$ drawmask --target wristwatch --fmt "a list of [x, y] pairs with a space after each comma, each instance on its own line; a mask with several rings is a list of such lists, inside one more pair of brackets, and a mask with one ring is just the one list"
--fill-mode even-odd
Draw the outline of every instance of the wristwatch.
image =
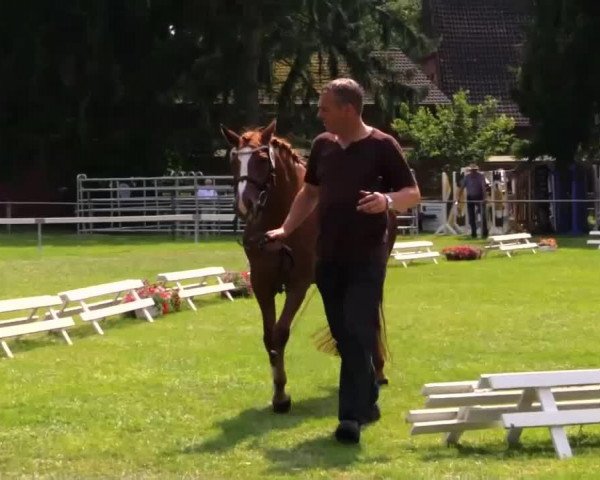
[[391, 196], [387, 194], [384, 194], [387, 204], [387, 209], [389, 210], [393, 210], [393, 200]]

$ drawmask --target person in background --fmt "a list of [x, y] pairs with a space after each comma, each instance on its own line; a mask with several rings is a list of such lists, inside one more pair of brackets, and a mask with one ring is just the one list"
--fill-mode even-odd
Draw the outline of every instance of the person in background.
[[203, 188], [199, 188], [197, 191], [197, 198], [216, 198], [218, 195], [216, 190], [213, 184], [213, 180], [209, 178], [204, 180], [204, 184]]
[[467, 207], [471, 230], [471, 238], [477, 238], [477, 212], [481, 217], [481, 238], [487, 238], [488, 232], [486, 209], [485, 202], [487, 185], [485, 176], [479, 172], [479, 166], [474, 163], [468, 166], [469, 172], [463, 179], [458, 194], [459, 199], [465, 189], [467, 193]]

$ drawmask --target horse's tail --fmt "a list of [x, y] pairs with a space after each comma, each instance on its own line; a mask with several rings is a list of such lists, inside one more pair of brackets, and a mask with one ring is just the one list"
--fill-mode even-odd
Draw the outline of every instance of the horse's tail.
[[[387, 340], [387, 332], [382, 298], [379, 305], [376, 329], [376, 343], [373, 358], [374, 367], [379, 374], [383, 369], [384, 363], [390, 359], [390, 353]], [[323, 327], [312, 335], [313, 340], [317, 349], [324, 353], [335, 355], [339, 355], [335, 339], [332, 336], [329, 327]]]
[[376, 341], [377, 342], [375, 351], [373, 357], [374, 366], [378, 375], [383, 375], [383, 369], [385, 362], [390, 360], [391, 356], [387, 340], [387, 332], [385, 316], [383, 305], [383, 295], [379, 306], [378, 317]]

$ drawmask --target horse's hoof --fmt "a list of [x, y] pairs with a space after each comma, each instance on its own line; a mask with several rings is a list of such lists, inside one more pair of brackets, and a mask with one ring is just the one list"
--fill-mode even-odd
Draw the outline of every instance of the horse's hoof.
[[283, 414], [283, 413], [287, 413], [290, 411], [291, 407], [291, 397], [286, 398], [288, 399], [278, 402], [273, 401], [272, 404], [274, 413]]
[[388, 385], [389, 384], [389, 380], [385, 377], [377, 380], [377, 384], [380, 386]]

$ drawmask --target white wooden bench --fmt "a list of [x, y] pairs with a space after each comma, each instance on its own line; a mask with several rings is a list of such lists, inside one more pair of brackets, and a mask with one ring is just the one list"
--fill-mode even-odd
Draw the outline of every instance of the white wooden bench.
[[482, 375], [479, 381], [456, 382], [426, 384], [421, 392], [426, 396], [425, 409], [409, 411], [407, 421], [412, 424], [411, 435], [437, 433], [444, 433], [447, 444], [456, 444], [464, 431], [502, 426], [507, 429], [507, 442], [512, 446], [518, 443], [523, 427], [545, 427], [549, 428], [556, 454], [560, 458], [572, 457], [572, 452], [563, 426], [600, 423], [600, 369], [509, 373]]
[[[13, 355], [5, 340], [28, 334], [52, 331], [60, 331], [67, 344], [72, 345], [71, 339], [65, 329], [74, 325], [73, 319], [70, 317], [59, 318], [56, 312], [52, 307], [59, 307], [62, 303], [58, 296], [45, 295], [41, 296], [12, 299], [4, 300], [0, 301], [0, 314], [4, 315], [0, 323], [0, 343], [4, 351], [9, 358], [13, 358]], [[17, 312], [22, 312], [26, 311], [26, 316], [13, 316]], [[10, 318], [3, 318], [7, 314], [11, 314]], [[50, 319], [46, 320], [47, 315]]]
[[437, 264], [437, 259], [440, 255], [439, 252], [432, 250], [433, 244], [431, 241], [412, 241], [408, 242], [395, 242], [391, 254], [394, 259], [400, 261], [405, 268], [407, 268], [407, 263], [414, 260], [425, 259], [430, 259]]
[[[98, 322], [109, 316], [138, 311], [142, 312], [148, 322], [153, 322], [152, 316], [148, 309], [155, 305], [153, 298], [140, 298], [136, 290], [145, 286], [141, 279], [129, 279], [121, 281], [103, 284], [67, 291], [58, 294], [62, 301], [63, 305], [59, 315], [65, 312], [74, 313], [79, 313], [82, 320], [91, 323], [97, 332], [102, 335], [104, 333]], [[130, 293], [135, 301], [123, 303], [122, 298]], [[72, 303], [76, 303], [75, 307], [68, 307]]]
[[499, 249], [499, 251], [505, 252], [508, 257], [511, 257], [511, 251], [529, 249], [535, 254], [539, 244], [530, 241], [532, 235], [528, 233], [515, 233], [517, 234], [495, 235], [489, 237], [489, 243], [485, 248], [495, 249]]
[[[207, 267], [199, 269], [175, 272], [161, 273], [157, 276], [158, 280], [165, 283], [174, 282], [175, 287], [181, 299], [185, 299], [191, 308], [195, 311], [197, 310], [193, 302], [193, 297], [214, 293], [224, 292], [227, 297], [233, 302], [233, 298], [229, 292], [237, 287], [231, 282], [223, 282], [220, 276], [226, 273], [224, 267]], [[215, 281], [215, 284], [208, 284], [209, 279]], [[182, 283], [187, 281], [191, 281], [191, 283]]]
[[599, 250], [600, 248], [600, 230], [593, 230], [589, 232], [589, 233], [592, 238], [588, 239], [587, 242], [588, 245], [594, 245], [598, 247]]

